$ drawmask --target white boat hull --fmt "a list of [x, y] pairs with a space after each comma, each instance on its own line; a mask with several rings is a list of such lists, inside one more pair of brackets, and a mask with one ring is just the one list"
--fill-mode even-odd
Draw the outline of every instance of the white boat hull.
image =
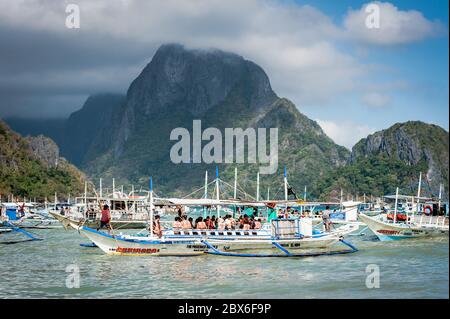
[[[272, 239], [251, 238], [241, 239], [229, 239], [195, 237], [179, 238], [160, 238], [129, 236], [114, 236], [88, 228], [83, 226], [79, 228], [80, 232], [90, 240], [104, 252], [111, 255], [142, 255], [165, 256], [188, 256], [201, 255], [210, 250], [202, 241], [205, 240], [215, 248], [221, 251], [256, 250], [275, 248]], [[302, 249], [325, 248], [339, 241], [339, 236], [334, 234], [329, 234], [319, 237], [311, 237], [284, 239], [280, 239], [274, 240], [280, 245], [288, 250], [295, 249]]]
[[396, 223], [391, 223], [380, 220], [381, 216], [373, 217], [368, 216], [364, 214], [360, 214], [359, 217], [372, 231], [381, 241], [385, 241], [398, 240], [412, 238], [420, 238], [433, 237], [446, 236], [448, 237], [449, 233], [448, 228], [442, 227], [436, 227], [418, 226], [414, 224]]
[[[240, 239], [233, 240], [207, 239], [208, 242], [220, 250], [225, 251], [255, 250], [261, 250], [272, 249], [276, 247], [272, 244], [273, 240], [256, 239], [252, 240], [238, 240]], [[288, 239], [276, 240], [277, 243], [288, 250], [307, 249], [325, 248], [338, 242], [340, 238], [333, 236], [329, 236], [326, 238], [314, 238], [292, 239]]]
[[130, 255], [137, 256], [141, 255], [162, 256], [190, 256], [201, 255], [209, 249], [197, 239], [182, 239], [178, 240], [174, 239], [168, 239], [148, 238], [140, 240], [129, 239], [121, 238], [121, 236], [114, 237], [105, 233], [99, 232], [84, 226], [80, 228], [80, 232], [90, 240], [104, 252], [110, 255]]

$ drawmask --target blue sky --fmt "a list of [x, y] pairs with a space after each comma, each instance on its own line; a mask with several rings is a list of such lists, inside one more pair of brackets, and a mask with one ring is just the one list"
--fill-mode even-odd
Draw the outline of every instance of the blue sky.
[[[342, 106], [337, 110], [332, 105], [322, 108], [308, 108], [303, 111], [311, 117], [323, 120], [337, 121], [347, 119], [350, 113], [354, 122], [368, 123], [370, 127], [378, 129], [384, 128], [396, 122], [401, 122], [409, 120], [420, 120], [431, 123], [437, 124], [448, 130], [449, 102], [449, 68], [448, 33], [415, 43], [389, 47], [378, 47], [374, 46], [367, 48], [367, 57], [363, 58], [364, 63], [374, 63], [388, 66], [391, 70], [375, 74], [372, 78], [381, 83], [394, 81], [407, 82], [405, 88], [391, 89], [389, 93], [391, 100], [388, 106], [377, 108], [364, 107], [355, 96], [349, 95], [336, 102]], [[390, 2], [401, 10], [418, 10], [429, 20], [439, 20], [448, 29], [448, 15], [449, 5], [448, 1], [440, 0], [432, 1], [405, 0]], [[333, 1], [318, 0], [314, 1], [303, 1], [297, 0], [297, 4], [312, 4], [328, 15], [337, 23], [341, 23], [349, 7], [359, 8], [367, 1], [353, 1], [349, 0]]]
[[0, 0], [0, 43], [4, 44], [0, 53], [0, 117], [16, 116], [27, 117], [65, 117], [81, 107], [90, 94], [107, 92], [124, 93], [163, 43], [178, 42], [188, 47], [203, 48], [216, 48], [237, 53], [261, 66], [266, 72], [276, 93], [293, 101], [301, 112], [318, 122], [327, 134], [339, 144], [351, 148], [360, 138], [398, 122], [417, 120], [437, 124], [448, 130], [449, 102], [448, 1], [440, 0], [427, 1], [407, 0], [375, 2], [380, 8], [381, 30], [369, 30], [365, 25], [365, 6], [371, 2], [343, 0], [244, 0], [239, 2], [218, 0], [200, 1], [155, 0], [141, 1], [77, 0], [81, 13], [81, 29], [67, 29], [64, 24], [66, 18], [65, 5], [71, 1], [30, 0], [26, 2], [15, 2]]

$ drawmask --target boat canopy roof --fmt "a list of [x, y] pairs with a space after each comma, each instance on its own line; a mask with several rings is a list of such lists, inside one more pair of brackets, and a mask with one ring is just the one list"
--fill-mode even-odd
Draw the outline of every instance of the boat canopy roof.
[[[403, 200], [413, 200], [411, 199], [417, 200], [428, 201], [432, 201], [433, 199], [429, 197], [418, 197], [411, 195], [398, 195], [398, 199]], [[395, 201], [396, 196], [397, 195], [385, 195], [384, 198], [389, 199], [394, 199]]]
[[199, 199], [168, 198], [164, 199], [160, 198], [155, 200], [155, 205], [160, 206], [164, 205], [171, 206], [177, 205], [188, 206], [214, 206], [218, 205], [223, 206], [244, 206], [265, 207], [271, 204], [273, 205], [300, 206], [336, 205], [340, 205], [340, 202], [307, 202], [300, 200], [295, 201], [289, 200], [287, 201], [283, 200], [261, 201], [242, 200], [236, 199], [224, 199], [220, 200], [203, 198]]
[[32, 203], [28, 203], [18, 202], [19, 203], [11, 202], [4, 202], [0, 204], [4, 207], [15, 208], [16, 208], [20, 206], [24, 205], [24, 207], [33, 207], [36, 205]]

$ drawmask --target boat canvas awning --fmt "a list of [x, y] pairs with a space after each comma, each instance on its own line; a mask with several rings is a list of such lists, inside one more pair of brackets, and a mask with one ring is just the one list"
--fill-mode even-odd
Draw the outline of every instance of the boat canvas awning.
[[[398, 199], [403, 200], [409, 200], [409, 201], [413, 199], [416, 201], [417, 200], [427, 201], [431, 201], [434, 199], [427, 197], [417, 197], [413, 195], [398, 195]], [[384, 198], [389, 199], [395, 200], [396, 196], [397, 195], [385, 195]]]
[[155, 205], [160, 206], [164, 205], [169, 206], [179, 205], [186, 206], [218, 206], [216, 205], [225, 206], [246, 206], [261, 207], [265, 207], [270, 204], [289, 206], [304, 206], [335, 205], [339, 205], [339, 202], [305, 202], [300, 200], [296, 201], [288, 200], [289, 201], [282, 200], [260, 201], [243, 200], [227, 199], [222, 200], [210, 199], [191, 199], [173, 198], [161, 199], [155, 199]]

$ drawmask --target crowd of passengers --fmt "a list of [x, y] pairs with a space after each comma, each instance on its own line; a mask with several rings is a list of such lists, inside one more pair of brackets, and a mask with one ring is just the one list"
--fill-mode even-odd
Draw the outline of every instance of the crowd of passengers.
[[173, 228], [176, 230], [182, 229], [219, 230], [225, 230], [240, 229], [242, 230], [261, 229], [261, 219], [257, 218], [253, 215], [250, 217], [246, 214], [241, 216], [237, 219], [233, 218], [230, 214], [223, 217], [209, 216], [205, 218], [199, 217], [194, 221], [192, 217], [188, 217], [185, 215], [175, 217], [173, 224]]
[[[208, 229], [215, 230], [231, 230], [238, 229], [242, 230], [261, 229], [262, 224], [260, 219], [254, 213], [249, 217], [247, 214], [241, 215], [236, 219], [229, 215], [223, 217], [209, 216], [205, 218], [199, 217], [194, 221], [192, 217], [187, 217], [187, 215], [183, 214], [180, 208], [178, 210], [178, 214], [173, 223], [173, 227], [175, 230], [184, 229], [199, 229], [204, 230]], [[298, 216], [299, 217], [309, 217], [313, 214], [308, 210], [302, 212], [288, 207], [286, 210], [279, 209], [276, 214], [277, 218], [286, 218]], [[325, 214], [321, 211], [314, 213], [314, 215], [322, 216], [326, 222], [329, 218], [328, 205]]]
[[[250, 217], [246, 214], [242, 215], [236, 219], [229, 215], [223, 216], [225, 217], [208, 216], [204, 219], [203, 217], [199, 217], [194, 221], [192, 217], [188, 217], [183, 211], [181, 207], [178, 207], [178, 214], [173, 223], [173, 227], [174, 231], [195, 229], [204, 230], [252, 230], [256, 230], [261, 229], [262, 225], [261, 220], [253, 213]], [[295, 209], [289, 207], [285, 210], [279, 209], [275, 214], [277, 218], [288, 218], [297, 216], [298, 218], [309, 217], [312, 215], [317, 215], [322, 217], [327, 232], [329, 229], [330, 222], [329, 221], [330, 215], [329, 206], [327, 206], [325, 211], [321, 211], [313, 213], [308, 210], [301, 212]], [[153, 222], [153, 234], [162, 237], [162, 230], [159, 215], [155, 215], [155, 218]]]

